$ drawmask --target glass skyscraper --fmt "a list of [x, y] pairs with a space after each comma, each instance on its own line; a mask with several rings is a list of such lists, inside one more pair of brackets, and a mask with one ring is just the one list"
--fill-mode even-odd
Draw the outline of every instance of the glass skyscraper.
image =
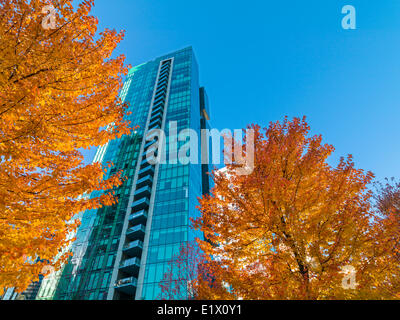
[[[191, 163], [183, 164], [177, 159], [171, 161], [169, 156], [165, 163], [152, 164], [147, 156], [150, 151], [154, 153], [155, 141], [148, 138], [148, 133], [153, 129], [165, 130], [166, 138], [166, 154], [177, 151], [171, 149], [171, 142], [175, 141], [178, 150], [186, 141], [177, 141], [177, 135], [181, 130], [190, 128], [200, 136], [200, 129], [207, 128], [209, 117], [208, 100], [204, 88], [199, 86], [198, 66], [192, 48], [188, 47], [132, 68], [129, 72], [120, 95], [122, 101], [129, 102], [129, 109], [132, 113], [126, 116], [134, 126], [140, 126], [133, 134], [112, 141], [98, 149], [94, 161], [113, 164], [109, 174], [123, 170], [128, 179], [115, 191], [119, 200], [117, 205], [86, 211], [79, 217], [81, 224], [72, 247], [73, 256], [60, 272], [58, 276], [43, 281], [37, 299], [90, 299], [94, 300], [133, 299], [158, 299], [160, 292], [159, 283], [167, 269], [168, 261], [178, 254], [181, 245], [197, 236], [190, 227], [190, 218], [199, 214], [196, 208], [199, 197], [209, 189], [208, 165]], [[170, 124], [176, 124], [176, 131], [169, 131]]]

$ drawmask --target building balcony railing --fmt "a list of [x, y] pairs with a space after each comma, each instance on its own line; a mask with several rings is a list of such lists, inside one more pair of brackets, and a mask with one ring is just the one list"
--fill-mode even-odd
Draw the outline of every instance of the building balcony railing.
[[138, 179], [136, 184], [137, 188], [140, 188], [144, 186], [149, 185], [149, 186], [152, 185], [153, 181], [153, 177], [151, 175], [147, 175], [142, 178]]
[[166, 88], [167, 90], [166, 86], [160, 87], [158, 86], [155, 96], [156, 94], [156, 96], [161, 93], [166, 93]]
[[160, 126], [162, 121], [161, 118], [152, 118], [150, 120], [149, 127], [150, 129], [153, 125], [157, 124], [160, 124]]
[[160, 70], [159, 82], [163, 80], [165, 77], [169, 75], [169, 66], [165, 65], [167, 66], [165, 66], [161, 69]]
[[166, 60], [162, 62], [162, 65], [161, 70], [163, 70], [165, 68], [169, 68], [171, 64], [171, 60]]
[[159, 113], [155, 114], [157, 115], [151, 116], [150, 121], [149, 128], [153, 126], [154, 125], [160, 125], [162, 124], [163, 114], [164, 113], [159, 112]]
[[162, 123], [160, 119], [159, 119], [155, 121], [154, 121], [149, 124], [149, 129], [160, 128]]
[[155, 143], [156, 143], [156, 142], [155, 138], [154, 140], [150, 141], [145, 144], [144, 149], [146, 149]]
[[164, 103], [166, 98], [165, 95], [163, 95], [154, 100], [154, 104], [160, 103]]
[[168, 77], [167, 77], [163, 79], [159, 79], [158, 83], [157, 84], [157, 90], [158, 90], [162, 88], [167, 88], [168, 82]]
[[163, 65], [160, 69], [160, 79], [161, 77], [161, 76], [165, 74], [169, 74], [170, 69], [170, 65], [168, 64]]
[[165, 97], [166, 92], [164, 91], [157, 91], [155, 95], [155, 96], [154, 100], [156, 100], [160, 98]]
[[150, 197], [152, 191], [151, 187], [147, 186], [137, 189], [136, 190], [134, 194], [135, 199], [138, 199], [144, 197]]
[[[146, 158], [141, 162], [140, 169], [140, 170], [152, 165], [154, 165], [150, 163], [146, 160], [148, 159]], [[154, 158], [153, 156], [152, 158]]]
[[143, 246], [143, 242], [139, 240], [135, 240], [124, 245], [123, 250], [124, 253], [130, 256], [135, 257], [140, 257], [142, 252]]
[[150, 146], [144, 153], [144, 157], [147, 158], [149, 155], [150, 153], [150, 156], [154, 154], [157, 154], [158, 150], [158, 144], [154, 144]]
[[126, 236], [131, 240], [142, 240], [144, 239], [145, 231], [145, 225], [141, 224], [137, 225], [135, 225], [135, 226], [128, 229], [126, 233]]
[[153, 104], [153, 108], [152, 109], [153, 111], [157, 109], [161, 109], [164, 110], [165, 104], [163, 101], [158, 101], [158, 102]]
[[158, 86], [166, 85], [168, 82], [168, 78], [170, 77], [166, 77], [162, 79], [160, 79], [159, 83], [158, 81]]
[[157, 113], [155, 112], [161, 112], [159, 111], [163, 112], [164, 110], [164, 104], [160, 104], [153, 106], [152, 113], [153, 114]]
[[151, 164], [151, 166], [147, 166], [141, 169], [138, 174], [139, 179], [145, 176], [149, 175], [153, 176], [154, 174], [154, 168]]
[[163, 66], [160, 70], [160, 75], [158, 80], [161, 81], [164, 76], [169, 75], [169, 67], [170, 66], [167, 65]]
[[132, 258], [124, 260], [121, 262], [119, 267], [120, 271], [122, 271], [131, 275], [138, 275], [138, 274], [140, 267], [140, 259], [136, 257], [134, 258]]
[[129, 218], [129, 222], [133, 224], [144, 223], [147, 221], [147, 211], [143, 210], [140, 210], [140, 211], [130, 214]]
[[151, 118], [150, 122], [151, 121], [152, 122], [158, 119], [161, 120], [162, 120], [163, 116], [163, 112], [162, 111], [158, 111], [154, 113], [152, 113]]
[[149, 165], [153, 165], [154, 162], [156, 162], [156, 158], [153, 156], [149, 156], [148, 158], [146, 157], [142, 160], [141, 164], [141, 168], [143, 168]]
[[143, 209], [148, 209], [149, 205], [149, 198], [141, 198], [143, 199], [136, 200], [132, 205], [132, 209], [135, 213], [136, 212]]
[[159, 81], [161, 81], [164, 77], [169, 75], [169, 66], [165, 65], [167, 66], [164, 66], [164, 67], [160, 69], [160, 74]]
[[117, 281], [115, 284], [115, 289], [120, 292], [122, 292], [129, 295], [134, 295], [136, 291], [137, 285], [137, 278], [133, 277], [128, 277], [130, 278], [125, 278]]

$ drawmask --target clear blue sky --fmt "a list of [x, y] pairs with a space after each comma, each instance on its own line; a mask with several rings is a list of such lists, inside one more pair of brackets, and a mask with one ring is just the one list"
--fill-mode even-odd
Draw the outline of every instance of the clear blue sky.
[[[128, 64], [136, 65], [192, 44], [199, 63], [201, 84], [205, 86], [209, 94], [213, 127], [220, 129], [227, 128], [242, 128], [251, 122], [265, 126], [271, 121], [281, 120], [286, 115], [290, 117], [307, 117], [313, 133], [322, 133], [325, 142], [335, 145], [336, 151], [330, 162], [334, 165], [340, 156], [352, 153], [357, 167], [373, 171], [379, 179], [388, 176], [400, 177], [400, 133], [399, 129], [400, 111], [400, 0], [294, 0], [288, 1], [162, 0], [96, 0], [93, 13], [100, 19], [100, 30], [105, 27], [126, 30], [126, 36], [117, 51], [126, 55]], [[357, 9], [357, 30], [342, 30], [341, 25], [341, 8], [349, 3]], [[86, 161], [90, 161], [94, 155], [90, 152], [85, 154]]]

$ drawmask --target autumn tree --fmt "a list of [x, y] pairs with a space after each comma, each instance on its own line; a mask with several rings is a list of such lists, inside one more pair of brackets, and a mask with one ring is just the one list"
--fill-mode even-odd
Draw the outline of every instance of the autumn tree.
[[173, 256], [168, 263], [167, 269], [159, 283], [159, 288], [161, 289], [161, 293], [159, 294], [158, 299], [165, 300], [183, 300], [190, 299], [198, 295], [195, 291], [196, 286], [194, 283], [197, 278], [197, 271], [198, 267], [201, 262], [201, 256], [198, 248], [193, 243], [187, 242], [182, 244], [177, 255]]
[[159, 283], [160, 294], [156, 298], [162, 300], [190, 300], [203, 299], [205, 296], [209, 298], [216, 295], [228, 299], [230, 296], [226, 291], [223, 283], [214, 279], [214, 275], [218, 274], [221, 270], [219, 262], [211, 259], [201, 251], [196, 240], [182, 243], [178, 254], [174, 255], [168, 263], [166, 271]]
[[375, 192], [374, 197], [376, 201], [376, 207], [380, 213], [384, 216], [394, 215], [400, 218], [400, 182], [398, 182], [393, 178], [387, 179], [385, 183], [377, 182], [375, 184]]
[[400, 183], [393, 179], [386, 179], [385, 183], [375, 182], [375, 188], [374, 199], [373, 203], [377, 214], [377, 224], [376, 228], [378, 233], [375, 251], [380, 251], [381, 255], [380, 259], [383, 266], [384, 264], [384, 271], [379, 276], [380, 281], [377, 282], [377, 288], [386, 296], [400, 298], [400, 214]]
[[123, 119], [127, 107], [119, 101], [118, 94], [122, 84], [122, 78], [127, 72], [124, 55], [112, 57], [114, 50], [123, 37], [123, 33], [107, 29], [97, 34], [98, 19], [90, 14], [94, 0], [83, 0], [75, 9], [70, 0], [51, 1], [47, 0], [2, 0], [0, 6], [0, 287], [16, 287], [20, 292], [33, 282], [45, 265], [53, 263], [56, 269], [65, 261], [66, 255], [62, 255], [55, 265], [53, 259], [68, 243], [68, 235], [76, 229], [77, 224], [69, 222], [74, 215], [84, 210], [111, 204], [115, 202], [112, 192], [103, 192], [100, 196], [88, 197], [93, 190], [110, 190], [121, 183], [121, 173], [109, 177], [104, 167], [98, 162], [85, 166], [81, 150], [105, 144], [110, 140], [130, 132], [129, 124]]
[[[201, 217], [194, 221], [194, 227], [203, 231], [207, 241], [199, 241], [202, 250], [210, 260], [219, 262], [219, 268], [215, 269], [214, 278], [216, 282], [228, 284], [223, 297], [210, 291], [202, 299], [226, 299], [227, 294], [233, 299], [395, 299], [398, 292], [399, 265], [395, 264], [383, 237], [384, 228], [370, 202], [372, 193], [368, 188], [374, 174], [356, 168], [350, 154], [346, 159], [342, 158], [335, 167], [327, 163], [327, 159], [334, 151], [334, 146], [322, 143], [321, 135], [309, 136], [310, 129], [306, 121], [295, 118], [290, 122], [286, 117], [283, 122], [272, 123], [263, 130], [257, 125], [250, 126], [254, 131], [254, 171], [248, 175], [238, 175], [235, 163], [226, 166], [226, 171], [214, 171], [213, 176], [215, 185], [210, 194], [200, 200]], [[246, 152], [246, 138], [243, 138], [243, 152]]]

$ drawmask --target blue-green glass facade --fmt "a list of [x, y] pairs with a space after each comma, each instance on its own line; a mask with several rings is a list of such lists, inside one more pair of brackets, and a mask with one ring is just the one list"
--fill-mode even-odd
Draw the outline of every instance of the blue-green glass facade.
[[[131, 123], [140, 127], [132, 134], [110, 142], [98, 150], [94, 160], [104, 164], [113, 162], [109, 175], [122, 169], [127, 178], [123, 185], [116, 190], [119, 201], [117, 205], [83, 213], [75, 242], [72, 247], [73, 256], [65, 267], [55, 289], [53, 299], [155, 299], [160, 295], [159, 283], [167, 269], [167, 264], [179, 251], [181, 244], [199, 235], [194, 233], [189, 226], [191, 217], [195, 217], [199, 214], [196, 208], [199, 196], [208, 191], [208, 165], [195, 164], [191, 163], [183, 164], [178, 161], [169, 161], [170, 142], [177, 139], [176, 133], [169, 134], [169, 125], [176, 122], [177, 132], [190, 128], [200, 137], [200, 130], [207, 127], [209, 109], [204, 88], [200, 88], [197, 63], [192, 48], [188, 47], [132, 68], [127, 77], [120, 95], [122, 101], [129, 102], [131, 114], [127, 116]], [[145, 156], [151, 147], [145, 136], [152, 129], [162, 129], [166, 135], [166, 163], [151, 165], [145, 161]], [[185, 142], [177, 141], [178, 151]]]

